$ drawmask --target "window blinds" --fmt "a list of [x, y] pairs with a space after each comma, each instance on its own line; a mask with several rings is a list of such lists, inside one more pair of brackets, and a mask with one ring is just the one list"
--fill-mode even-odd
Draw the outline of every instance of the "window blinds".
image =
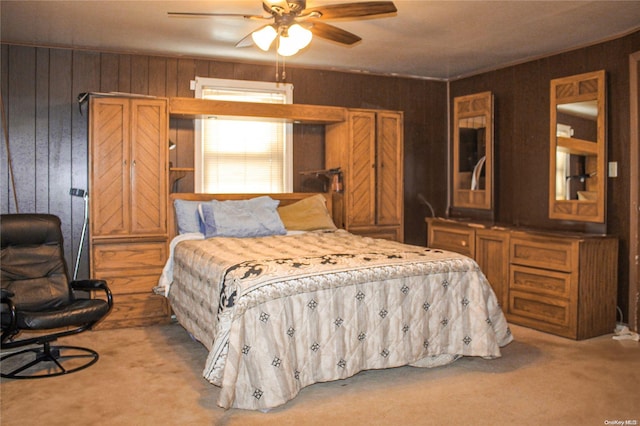
[[[196, 171], [196, 191], [208, 193], [267, 193], [290, 192], [292, 188], [292, 180], [291, 125], [279, 120], [219, 116], [202, 119], [199, 128], [200, 149], [199, 162], [196, 166], [202, 168]], [[265, 88], [266, 83], [241, 81], [243, 87], [222, 87], [203, 84], [199, 92], [201, 98], [207, 99], [242, 102], [280, 103], [290, 103], [291, 93], [281, 88]], [[256, 83], [253, 89], [250, 84]]]

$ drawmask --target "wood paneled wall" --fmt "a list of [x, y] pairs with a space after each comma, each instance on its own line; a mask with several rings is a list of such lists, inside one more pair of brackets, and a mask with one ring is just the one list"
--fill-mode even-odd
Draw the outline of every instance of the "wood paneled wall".
[[[629, 220], [630, 192], [630, 142], [629, 55], [640, 49], [640, 31], [618, 39], [502, 69], [451, 82], [451, 98], [478, 92], [491, 91], [495, 94], [495, 143], [496, 221], [510, 225], [558, 230], [572, 230], [611, 234], [620, 239], [619, 256], [618, 303], [625, 315], [628, 311], [630, 225]], [[607, 117], [608, 161], [618, 161], [618, 177], [607, 179], [607, 221], [605, 225], [598, 225], [548, 219], [550, 96], [550, 81], [556, 78], [600, 70], [607, 71]]]
[[[70, 187], [87, 189], [87, 105], [80, 107], [75, 99], [82, 92], [123, 92], [159, 96], [194, 97], [189, 84], [195, 76], [264, 81], [274, 81], [274, 66], [245, 64], [209, 60], [109, 53], [1, 44], [0, 82], [9, 138], [19, 208], [21, 212], [50, 212], [62, 218], [67, 260], [72, 268], [81, 234], [84, 211], [82, 199], [69, 196]], [[296, 68], [288, 65], [287, 81], [294, 84], [294, 103], [400, 110], [405, 112], [405, 234], [409, 243], [426, 244], [424, 217], [429, 211], [418, 202], [417, 194], [421, 192], [441, 216], [445, 215], [447, 186], [447, 129], [446, 108], [447, 86], [444, 82]], [[323, 168], [324, 150], [324, 126], [296, 125], [294, 129], [294, 146], [295, 190], [310, 189], [298, 171]], [[170, 120], [170, 139], [178, 145], [169, 155], [174, 166], [193, 167], [193, 122], [188, 120]], [[16, 212], [7, 164], [7, 153], [3, 142], [1, 150], [0, 191], [0, 212]], [[86, 277], [88, 273], [87, 251], [85, 246], [79, 277]], [[192, 190], [193, 184], [190, 176], [179, 181], [179, 190]]]

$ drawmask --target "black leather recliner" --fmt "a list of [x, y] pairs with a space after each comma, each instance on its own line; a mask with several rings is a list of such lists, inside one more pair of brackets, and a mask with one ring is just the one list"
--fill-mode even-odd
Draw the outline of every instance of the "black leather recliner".
[[[98, 361], [98, 353], [90, 349], [71, 346], [52, 346], [51, 342], [60, 337], [78, 333], [87, 330], [108, 314], [112, 307], [112, 296], [105, 280], [86, 280], [70, 281], [63, 251], [63, 239], [60, 220], [57, 216], [46, 214], [5, 214], [0, 217], [1, 253], [0, 263], [1, 273], [1, 294], [0, 315], [2, 332], [0, 365], [2, 377], [18, 379], [56, 376], [82, 370]], [[91, 298], [88, 292], [97, 290], [107, 298]], [[19, 340], [15, 338], [23, 331], [32, 336]], [[10, 349], [31, 345], [26, 349], [15, 351]]]

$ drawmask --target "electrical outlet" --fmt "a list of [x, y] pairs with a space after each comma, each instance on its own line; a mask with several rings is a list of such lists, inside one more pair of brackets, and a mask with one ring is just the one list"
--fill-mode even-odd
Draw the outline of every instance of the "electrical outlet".
[[614, 161], [615, 162], [609, 162], [608, 165], [608, 177], [614, 178], [612, 177], [618, 177], [618, 163]]

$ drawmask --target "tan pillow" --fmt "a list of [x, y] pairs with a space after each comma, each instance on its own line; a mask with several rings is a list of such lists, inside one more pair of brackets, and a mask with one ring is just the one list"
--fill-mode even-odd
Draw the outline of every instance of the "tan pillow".
[[333, 230], [337, 229], [326, 207], [326, 201], [323, 195], [317, 194], [289, 205], [277, 207], [278, 212], [284, 225], [287, 230], [299, 230], [303, 231], [324, 230]]

